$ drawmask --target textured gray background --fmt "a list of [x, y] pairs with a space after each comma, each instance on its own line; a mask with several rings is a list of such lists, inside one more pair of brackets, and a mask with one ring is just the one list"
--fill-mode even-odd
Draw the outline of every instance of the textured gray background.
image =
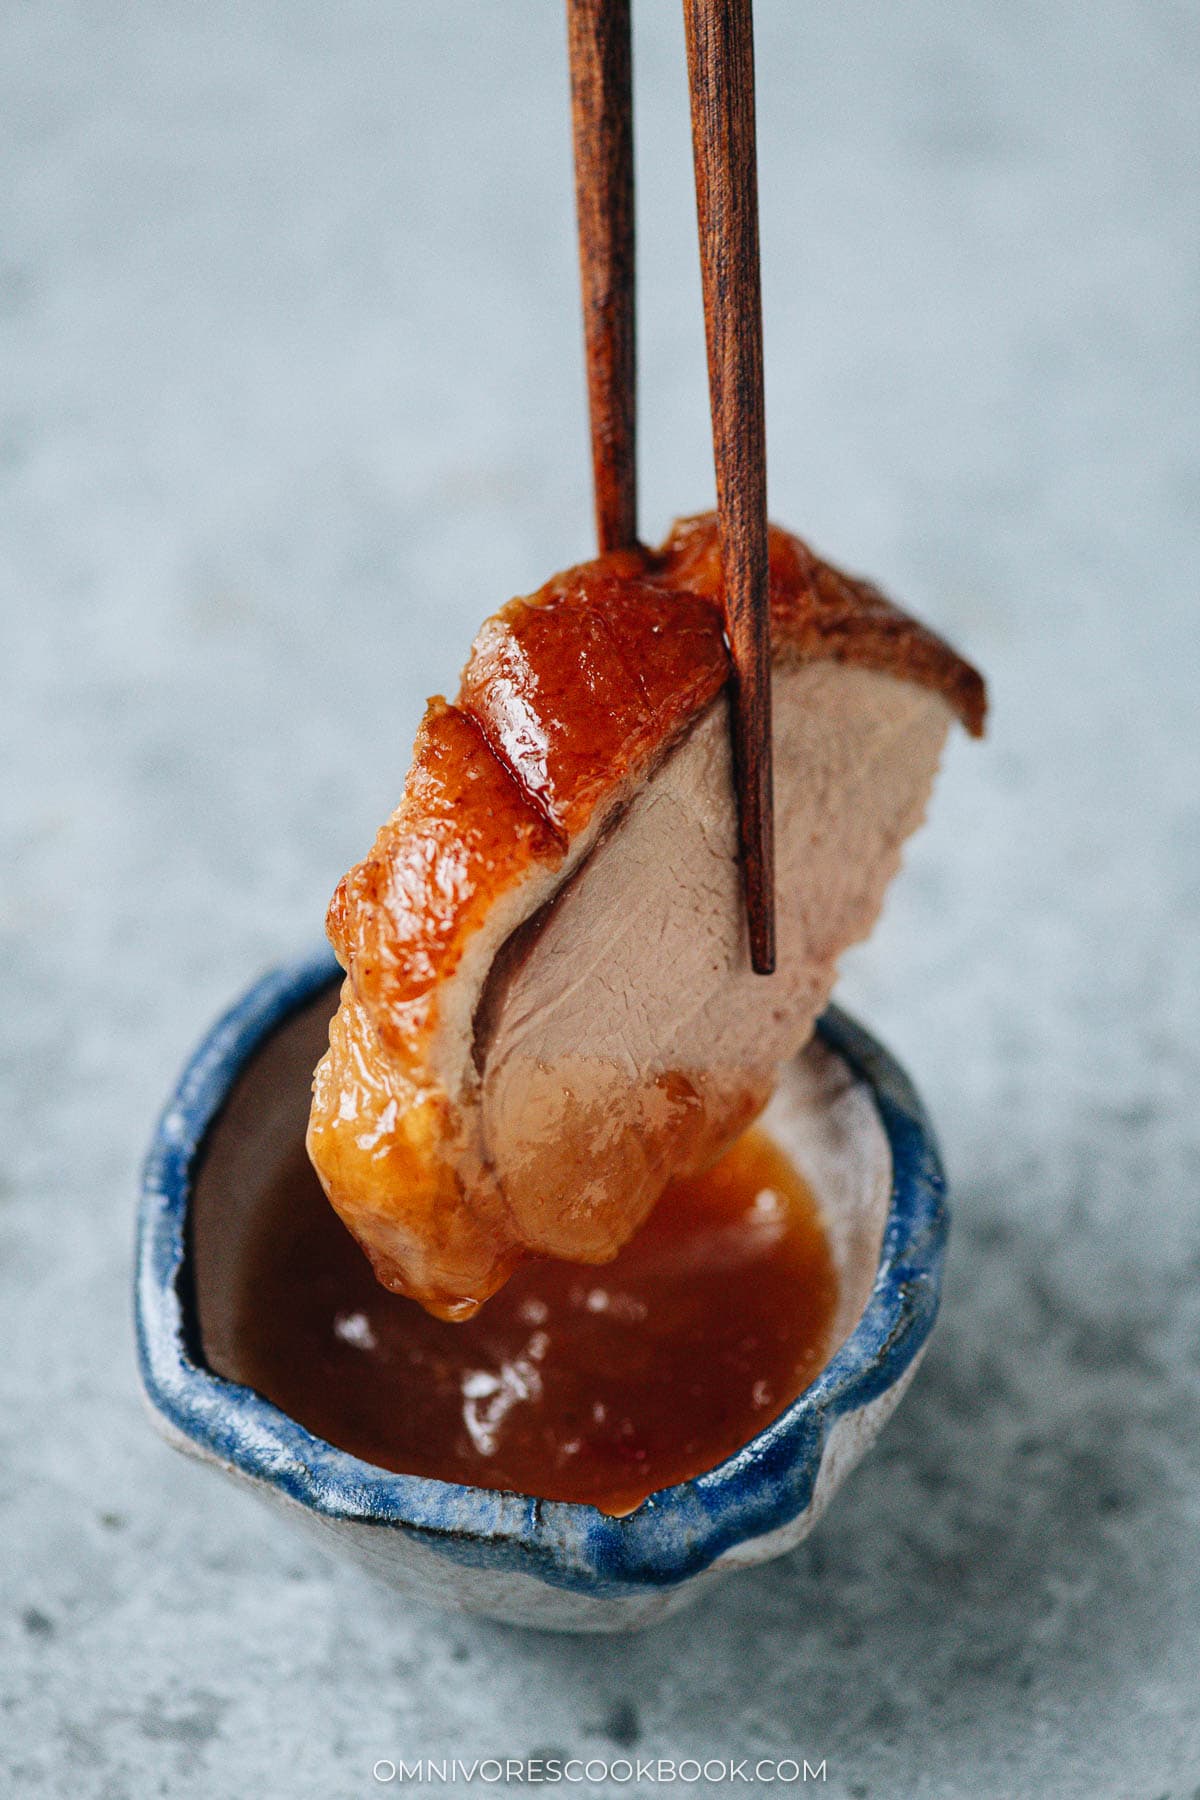
[[[842, 991], [906, 1057], [942, 1127], [958, 1204], [944, 1320], [910, 1399], [810, 1545], [639, 1642], [563, 1642], [416, 1613], [330, 1565], [252, 1503], [158, 1445], [141, 1411], [132, 1365], [127, 1293], [136, 1169], [157, 1105], [201, 1027], [256, 972], [317, 938], [327, 893], [397, 796], [421, 699], [450, 683], [481, 616], [589, 548], [561, 13], [553, 0], [411, 5], [36, 1], [0, 13], [0, 589], [3, 595], [3, 997], [0, 1757], [19, 1796], [361, 1796], [378, 1756], [531, 1752], [824, 1756], [837, 1797], [1193, 1796], [1200, 1787], [1200, 1235], [1196, 1212], [1200, 763], [1196, 734], [1197, 302], [1194, 226], [1200, 15], [1176, 0], [758, 6], [773, 510], [832, 555], [875, 574], [970, 651], [992, 676], [995, 726], [984, 749], [958, 741], [881, 931], [848, 967]], [[639, 38], [645, 523], [652, 534], [711, 495], [680, 34], [674, 4], [642, 0]]]

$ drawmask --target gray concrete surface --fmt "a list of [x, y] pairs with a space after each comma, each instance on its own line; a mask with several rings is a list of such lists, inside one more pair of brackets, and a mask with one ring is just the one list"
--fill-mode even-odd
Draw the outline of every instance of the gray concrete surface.
[[[160, 1447], [142, 1415], [132, 1363], [128, 1292], [136, 1168], [160, 1098], [208, 1018], [267, 963], [314, 940], [330, 888], [396, 797], [421, 699], [451, 682], [477, 620], [589, 546], [561, 19], [553, 0], [416, 6], [29, 0], [0, 14], [0, 539], [3, 857], [0, 1760], [4, 1793], [89, 1798], [363, 1796], [379, 1757], [565, 1752], [824, 1758], [827, 1793], [856, 1800], [1105, 1796], [1189, 1800], [1200, 1790], [1200, 1294], [1196, 1098], [1200, 1070], [1196, 136], [1200, 19], [1177, 0], [808, 6], [759, 0], [772, 509], [834, 556], [874, 573], [971, 652], [992, 676], [995, 726], [984, 749], [958, 742], [879, 935], [848, 964], [842, 991], [909, 1061], [942, 1128], [958, 1204], [944, 1320], [913, 1394], [812, 1543], [640, 1642], [562, 1642], [415, 1613], [340, 1571], [244, 1498]], [[648, 533], [711, 496], [680, 34], [674, 5], [640, 4], [645, 520]]]

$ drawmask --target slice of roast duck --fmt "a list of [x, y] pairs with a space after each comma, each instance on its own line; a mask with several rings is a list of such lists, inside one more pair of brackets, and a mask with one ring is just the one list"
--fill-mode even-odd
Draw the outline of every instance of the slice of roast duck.
[[841, 575], [780, 529], [770, 533], [779, 967], [768, 979], [750, 971], [737, 854], [715, 520], [707, 516], [680, 523], [660, 552], [621, 552], [569, 571], [490, 618], [475, 641], [456, 703], [430, 702], [400, 805], [335, 893], [327, 929], [348, 976], [315, 1084], [308, 1149], [327, 1194], [386, 1284], [446, 1318], [469, 1317], [529, 1252], [595, 1264], [611, 1258], [647, 1215], [669, 1178], [708, 1164], [766, 1102], [779, 1064], [802, 1048], [830, 992], [841, 951], [870, 931], [906, 837], [920, 821], [952, 717], [978, 736], [986, 709], [982, 679], [944, 643], [861, 581]]

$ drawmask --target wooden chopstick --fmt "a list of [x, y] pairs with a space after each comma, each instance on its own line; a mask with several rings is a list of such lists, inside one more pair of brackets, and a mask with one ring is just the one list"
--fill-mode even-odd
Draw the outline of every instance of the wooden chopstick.
[[[733, 760], [752, 968], [770, 974], [776, 965], [766, 491], [751, 0], [684, 0], [727, 639], [732, 663]], [[597, 537], [601, 552], [633, 546], [637, 539], [635, 288], [630, 0], [567, 0], [577, 208]]]
[[634, 195], [630, 0], [567, 0], [580, 268], [584, 318], [597, 538], [601, 553], [634, 545], [637, 539]]
[[775, 968], [775, 900], [765, 433], [756, 161], [752, 0], [684, 0], [697, 200], [727, 638], [733, 666], [732, 713], [734, 772], [752, 967], [767, 975]]

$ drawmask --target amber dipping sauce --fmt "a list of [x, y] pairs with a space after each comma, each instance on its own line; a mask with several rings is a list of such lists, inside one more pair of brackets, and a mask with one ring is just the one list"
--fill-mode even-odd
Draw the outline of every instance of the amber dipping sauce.
[[[302, 1119], [291, 1139], [284, 1129], [265, 1134], [251, 1169], [241, 1159], [238, 1243], [224, 1246], [221, 1305], [200, 1309], [221, 1315], [209, 1349], [212, 1366], [259, 1391], [317, 1435], [385, 1469], [629, 1512], [654, 1491], [712, 1468], [748, 1441], [802, 1392], [827, 1359], [838, 1281], [813, 1195], [782, 1152], [759, 1128], [748, 1131], [706, 1175], [673, 1184], [640, 1231], [613, 1262], [598, 1267], [532, 1259], [467, 1323], [442, 1322], [377, 1285], [365, 1258], [325, 1200], [304, 1152]], [[215, 1193], [205, 1203], [213, 1230]]]

